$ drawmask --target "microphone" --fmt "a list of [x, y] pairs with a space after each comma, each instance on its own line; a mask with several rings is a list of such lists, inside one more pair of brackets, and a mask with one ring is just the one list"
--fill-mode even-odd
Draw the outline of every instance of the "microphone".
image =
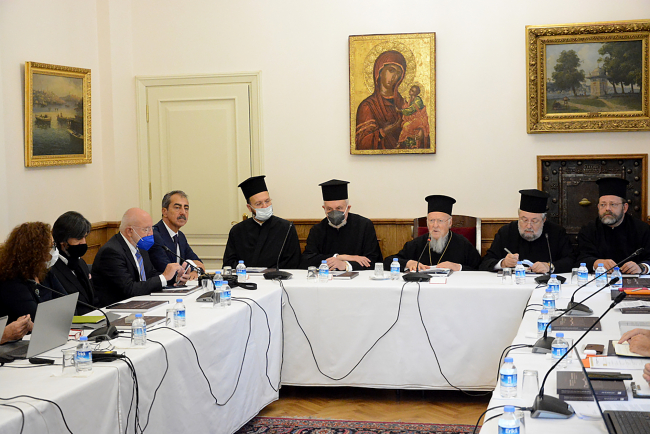
[[619, 267], [635, 256], [640, 255], [644, 250], [644, 248], [639, 248], [629, 256], [618, 263], [604, 272], [597, 275], [591, 280], [586, 283], [575, 290], [568, 305], [566, 309], [568, 311], [572, 311], [571, 315], [588, 315], [594, 312], [587, 306], [581, 303], [575, 303], [574, 300], [575, 295], [579, 290], [588, 285], [604, 274], [605, 274], [612, 270], [618, 266]]
[[198, 267], [197, 267], [190, 262], [185, 259], [177, 254], [177, 253], [168, 248], [165, 244], [161, 245], [163, 249], [170, 253], [171, 253], [183, 262], [187, 263], [189, 267], [190, 267], [192, 271], [196, 271], [200, 274], [204, 274], [204, 271]]
[[426, 273], [420, 273], [419, 270], [420, 259], [422, 258], [423, 254], [428, 247], [432, 237], [429, 236], [425, 245], [417, 261], [416, 272], [406, 273], [403, 276], [403, 280], [407, 282], [428, 282], [432, 276]]
[[277, 259], [277, 266], [275, 270], [267, 272], [263, 274], [264, 278], [268, 280], [286, 280], [292, 278], [292, 273], [284, 271], [280, 271], [279, 266], [280, 258], [287, 239], [293, 225], [293, 222], [289, 222], [289, 228], [286, 234]]
[[[539, 338], [532, 348], [532, 353], [550, 353], [551, 351], [552, 342], [555, 338], [547, 336], [550, 325], [558, 319], [563, 316], [567, 314], [570, 310], [566, 309], [559, 315], [551, 320], [547, 325], [545, 329], [543, 337]], [[614, 277], [605, 285], [597, 291], [592, 294], [583, 300], [581, 301], [583, 302], [594, 296], [600, 292], [604, 289], [616, 283], [619, 279], [618, 277]]]
[[[539, 284], [547, 284], [550, 279], [551, 273], [552, 275], [553, 264], [550, 245], [548, 233], [545, 233], [545, 236], [548, 249], [549, 257], [549, 272], [541, 276], [536, 277], [534, 280]], [[556, 276], [560, 283], [565, 284], [566, 278], [562, 276]]]
[[577, 345], [595, 326], [606, 314], [625, 298], [627, 294], [622, 292], [611, 304], [607, 310], [588, 329], [547, 372], [540, 387], [540, 391], [533, 404], [531, 412], [531, 417], [536, 418], [570, 418], [575, 412], [570, 405], [559, 399], [548, 395], [544, 395], [544, 385], [550, 373]]
[[[111, 325], [108, 317], [103, 310], [77, 299], [77, 303], [81, 304], [94, 310], [100, 311], [106, 317], [106, 326], [98, 328], [88, 335], [89, 340], [95, 340], [95, 342], [100, 342], [106, 340], [111, 340], [117, 338], [119, 333], [115, 326]], [[63, 296], [68, 295], [41, 284], [32, 279], [27, 279], [27, 282], [41, 288]]]

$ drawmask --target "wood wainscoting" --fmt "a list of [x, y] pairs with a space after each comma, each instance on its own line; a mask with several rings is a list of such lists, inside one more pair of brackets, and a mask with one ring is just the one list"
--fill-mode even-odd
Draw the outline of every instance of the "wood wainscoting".
[[[387, 257], [400, 251], [405, 243], [412, 239], [413, 219], [372, 219], [383, 256]], [[87, 236], [88, 251], [83, 258], [88, 264], [92, 263], [97, 252], [104, 243], [119, 231], [120, 221], [106, 221], [92, 224], [91, 233]], [[485, 254], [500, 227], [517, 219], [515, 218], [482, 218], [482, 226], [481, 255]], [[301, 251], [305, 248], [307, 237], [312, 226], [320, 222], [320, 219], [294, 219], [293, 222], [296, 228], [300, 243]]]

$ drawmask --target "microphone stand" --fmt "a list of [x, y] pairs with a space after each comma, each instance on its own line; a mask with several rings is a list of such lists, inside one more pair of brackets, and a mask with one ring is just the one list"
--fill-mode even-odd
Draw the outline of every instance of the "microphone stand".
[[[552, 275], [553, 264], [550, 245], [548, 233], [545, 233], [546, 242], [549, 254], [549, 271], [543, 275], [539, 276], [534, 279], [538, 284], [547, 284], [550, 279], [551, 273]], [[562, 276], [557, 276], [557, 278], [563, 285], [567, 279]]]
[[422, 258], [423, 254], [428, 247], [432, 237], [429, 236], [425, 245], [417, 261], [416, 269], [416, 273], [405, 273], [403, 276], [403, 280], [407, 282], [428, 282], [431, 277], [428, 273], [420, 273], [419, 270], [420, 259]]
[[589, 315], [594, 312], [588, 307], [581, 302], [577, 303], [574, 300], [575, 295], [579, 290], [588, 285], [604, 274], [606, 274], [615, 268], [620, 266], [625, 263], [632, 258], [642, 253], [644, 249], [640, 248], [633, 253], [632, 254], [604, 272], [597, 275], [592, 279], [583, 285], [576, 289], [572, 295], [571, 299], [567, 306], [566, 311], [572, 311], [571, 315]]
[[[539, 338], [532, 348], [532, 353], [550, 353], [551, 351], [552, 342], [554, 338], [548, 336], [548, 330], [551, 324], [561, 317], [569, 313], [571, 310], [566, 309], [558, 316], [552, 319], [547, 325], [544, 331], [543, 337]], [[594, 296], [600, 292], [604, 289], [616, 283], [619, 279], [618, 277], [614, 277], [605, 285], [597, 291], [592, 294], [583, 300], [581, 301], [583, 302]]]
[[[119, 333], [115, 326], [111, 325], [108, 317], [102, 309], [77, 299], [77, 303], [81, 304], [94, 310], [100, 311], [106, 317], [106, 326], [98, 328], [88, 335], [89, 340], [94, 340], [95, 342], [99, 342], [107, 340], [111, 340], [117, 338]], [[48, 290], [59, 295], [64, 296], [68, 295], [41, 284], [32, 279], [28, 279], [27, 282], [43, 289]]]
[[289, 222], [289, 229], [286, 234], [278, 256], [276, 269], [272, 271], [269, 271], [263, 274], [263, 277], [268, 280], [286, 280], [292, 278], [292, 273], [284, 271], [280, 271], [279, 264], [282, 252], [291, 229], [293, 225], [293, 222]]
[[592, 325], [567, 351], [547, 372], [543, 380], [539, 393], [536, 397], [531, 410], [531, 417], [536, 418], [570, 418], [575, 412], [571, 406], [558, 398], [553, 397], [548, 395], [544, 395], [544, 385], [551, 371], [560, 363], [595, 326], [604, 316], [627, 296], [623, 291], [611, 304], [607, 310]]

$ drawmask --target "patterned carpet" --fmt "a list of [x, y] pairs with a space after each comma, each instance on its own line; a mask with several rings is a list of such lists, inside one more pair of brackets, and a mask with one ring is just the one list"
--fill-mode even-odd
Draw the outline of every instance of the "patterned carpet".
[[286, 418], [256, 417], [240, 429], [236, 434], [362, 434], [399, 434], [403, 433], [416, 434], [472, 433], [474, 426], [466, 425], [451, 425], [435, 424], [388, 422], [349, 421], [343, 420], [329, 420]]

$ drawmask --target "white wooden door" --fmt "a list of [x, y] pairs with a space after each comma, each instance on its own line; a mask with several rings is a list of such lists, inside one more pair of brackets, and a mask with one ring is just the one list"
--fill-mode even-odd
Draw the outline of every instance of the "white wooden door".
[[261, 173], [261, 155], [257, 131], [253, 132], [256, 123], [251, 114], [257, 111], [251, 97], [254, 84], [248, 81], [205, 82], [205, 77], [191, 78], [183, 77], [172, 83], [144, 83], [145, 92], [146, 157], [146, 166], [140, 161], [141, 171], [147, 173], [143, 182], [149, 184], [142, 197], [143, 208], [150, 212], [155, 223], [161, 216], [161, 202], [163, 194], [172, 190], [183, 190], [189, 195], [190, 211], [188, 222], [183, 229], [191, 246], [209, 269], [220, 268], [229, 230], [233, 224], [241, 220], [246, 203], [237, 185], [243, 180], [255, 174]]

